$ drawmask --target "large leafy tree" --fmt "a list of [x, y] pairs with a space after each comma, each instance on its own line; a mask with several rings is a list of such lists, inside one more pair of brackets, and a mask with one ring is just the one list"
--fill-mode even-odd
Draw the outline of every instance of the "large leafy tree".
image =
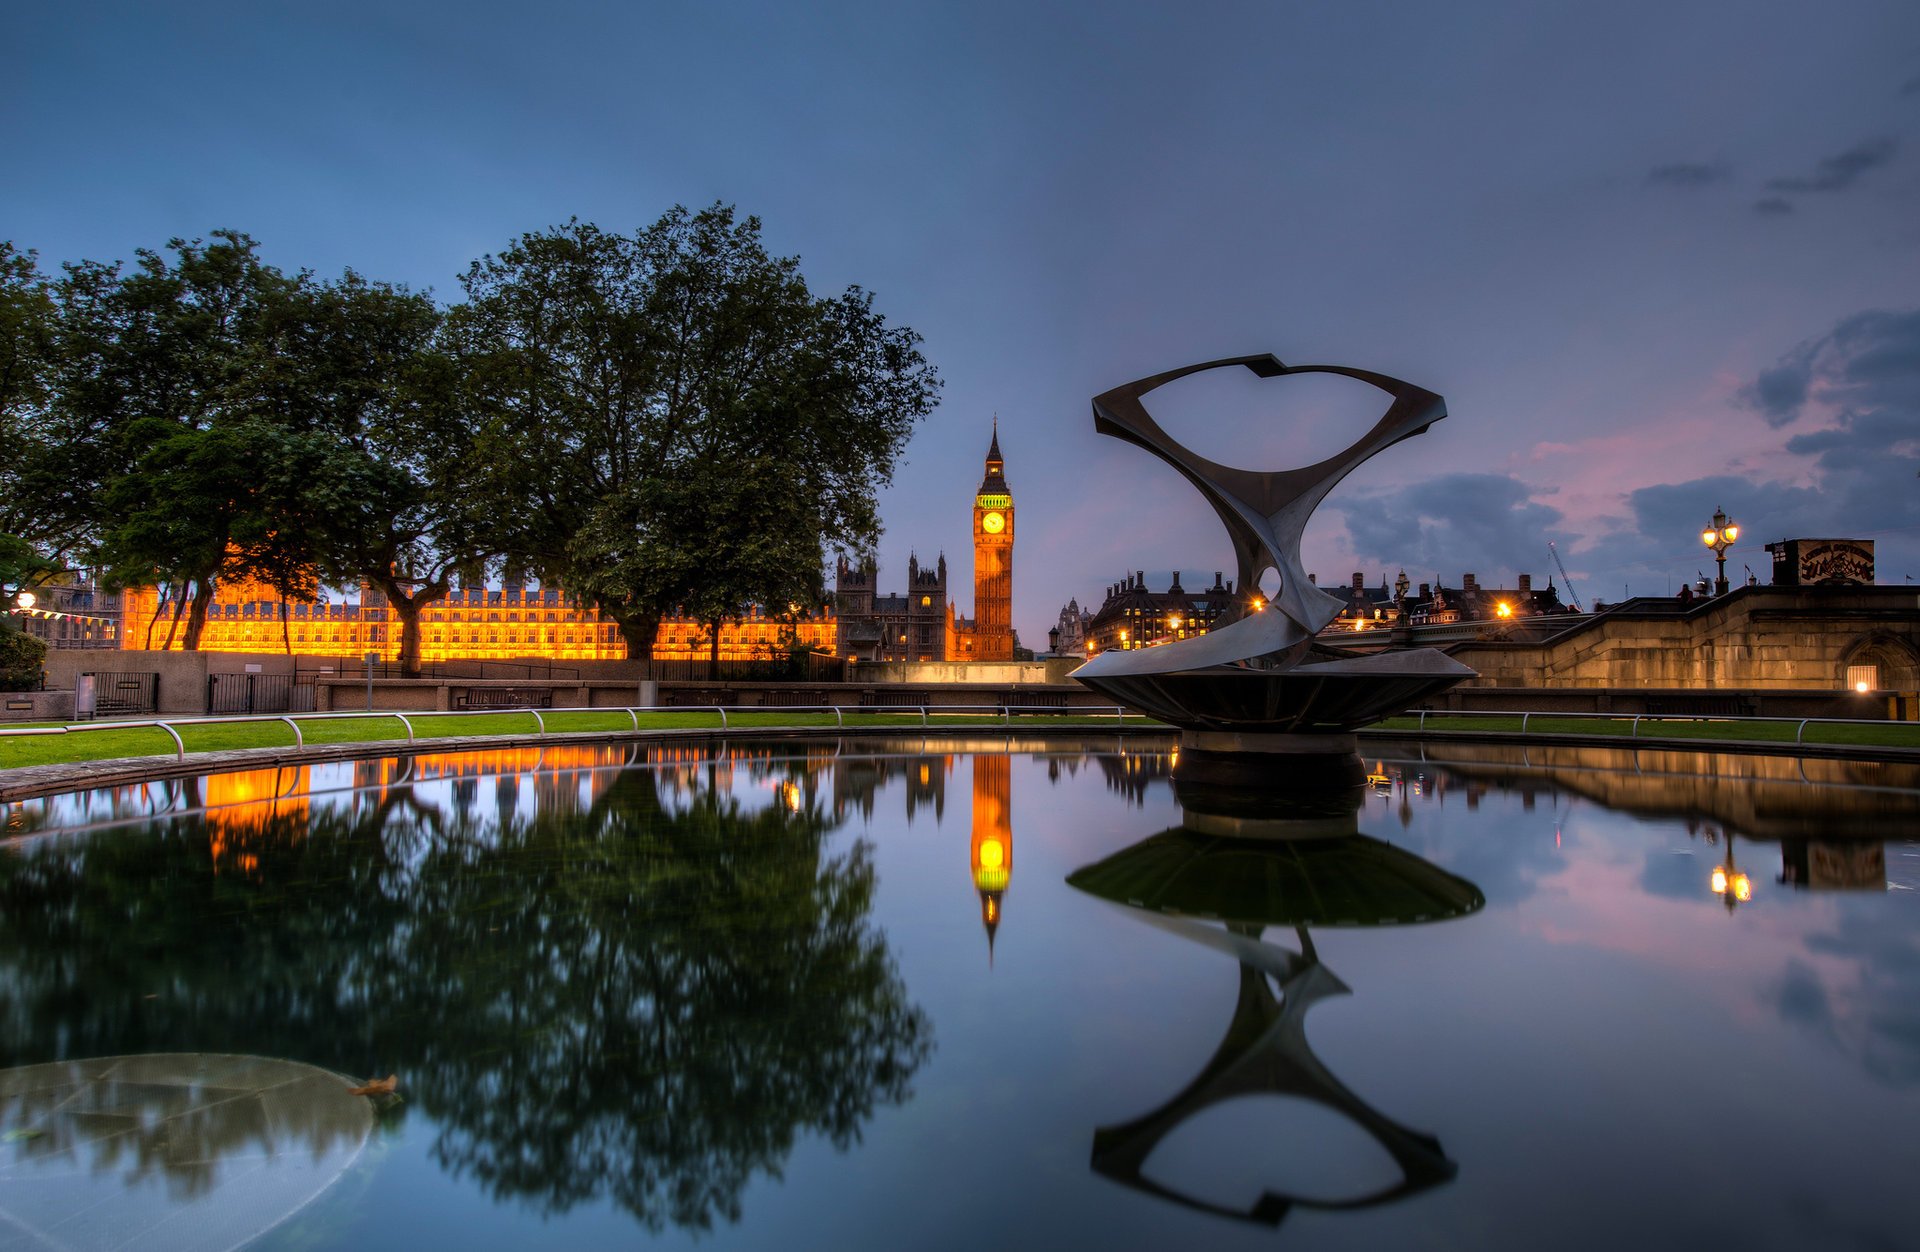
[[311, 563], [288, 551], [299, 539], [271, 509], [264, 475], [285, 460], [287, 442], [312, 415], [285, 406], [270, 382], [301, 354], [303, 335], [295, 297], [309, 282], [305, 275], [287, 276], [260, 260], [254, 240], [234, 231], [215, 231], [210, 242], [172, 240], [165, 254], [141, 249], [129, 271], [90, 262], [72, 266], [54, 291], [61, 308], [57, 384], [53, 400], [55, 441], [70, 461], [84, 455], [90, 468], [75, 467], [74, 481], [93, 483], [89, 521], [109, 583], [166, 583], [192, 599], [184, 646], [196, 648], [208, 609], [221, 578], [256, 577], [297, 595], [306, 584], [296, 573]]
[[520, 240], [473, 265], [463, 282], [470, 301], [450, 318], [466, 376], [496, 423], [487, 492], [516, 524], [514, 546], [534, 572], [588, 599], [620, 628], [632, 655], [648, 656], [661, 618], [683, 607], [701, 617], [732, 616], [747, 602], [783, 607], [803, 591], [817, 597], [824, 549], [870, 548], [880, 529], [875, 501], [915, 423], [932, 410], [940, 383], [911, 329], [890, 326], [857, 287], [832, 298], [813, 295], [793, 260], [768, 253], [758, 221], [718, 204], [697, 213], [679, 207], [630, 237], [576, 221]]
[[57, 568], [62, 557], [85, 537], [87, 513], [63, 479], [62, 450], [50, 420], [49, 400], [53, 395], [57, 310], [48, 282], [38, 270], [35, 254], [0, 240], [0, 609], [24, 586]]
[[447, 594], [454, 571], [476, 567], [498, 553], [500, 526], [491, 502], [476, 483], [488, 431], [469, 411], [459, 369], [440, 343], [441, 314], [428, 297], [349, 273], [337, 283], [310, 285], [300, 296], [308, 342], [284, 386], [286, 408], [310, 404], [315, 411], [273, 466], [268, 494], [304, 537], [319, 578], [333, 584], [365, 581], [383, 592], [400, 620], [402, 665], [407, 674], [419, 673], [422, 610]]

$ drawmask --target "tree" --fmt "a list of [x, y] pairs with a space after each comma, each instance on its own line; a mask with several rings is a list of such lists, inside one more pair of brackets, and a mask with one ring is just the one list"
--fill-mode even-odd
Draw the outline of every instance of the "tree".
[[483, 564], [499, 552], [497, 516], [484, 491], [474, 485], [488, 431], [465, 408], [466, 392], [456, 363], [440, 342], [441, 315], [428, 297], [348, 273], [339, 283], [312, 286], [302, 294], [313, 335], [289, 390], [323, 398], [328, 409], [278, 462], [270, 492], [305, 534], [321, 576], [329, 583], [366, 582], [382, 590], [400, 620], [403, 673], [419, 674], [422, 610], [448, 593], [454, 572]]
[[185, 647], [196, 649], [207, 611], [221, 578], [263, 576], [270, 580], [302, 563], [284, 550], [299, 537], [276, 529], [262, 493], [262, 476], [284, 453], [284, 438], [300, 415], [277, 408], [268, 365], [299, 352], [299, 324], [288, 316], [291, 298], [308, 280], [287, 277], [258, 259], [253, 239], [224, 229], [209, 243], [176, 239], [167, 244], [172, 257], [141, 249], [130, 272], [92, 262], [71, 266], [55, 290], [61, 313], [58, 387], [53, 401], [62, 447], [95, 458], [91, 524], [110, 585], [170, 583], [192, 594]]
[[784, 607], [800, 582], [817, 602], [823, 546], [864, 551], [879, 535], [875, 493], [885, 483], [914, 424], [932, 410], [940, 383], [911, 329], [888, 326], [857, 287], [829, 299], [811, 294], [794, 259], [769, 255], [757, 221], [718, 204], [695, 214], [679, 207], [630, 237], [574, 220], [476, 262], [462, 281], [470, 301], [450, 318], [464, 366], [494, 421], [487, 492], [515, 522], [513, 546], [536, 573], [589, 600], [620, 628], [632, 656], [649, 657], [660, 620], [681, 605], [700, 615], [736, 615], [747, 601]]
[[62, 468], [56, 432], [50, 428], [48, 403], [53, 391], [57, 307], [33, 251], [20, 251], [9, 241], [0, 241], [0, 597], [9, 605], [13, 592], [59, 567], [61, 557], [82, 538], [86, 526], [61, 486]]

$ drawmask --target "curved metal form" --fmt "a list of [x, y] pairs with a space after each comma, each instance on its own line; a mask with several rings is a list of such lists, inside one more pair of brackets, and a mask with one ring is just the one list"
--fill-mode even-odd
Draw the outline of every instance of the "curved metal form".
[[[1271, 354], [1222, 359], [1168, 371], [1099, 394], [1092, 401], [1096, 430], [1141, 447], [1171, 465], [1201, 492], [1229, 532], [1238, 567], [1241, 606], [1204, 635], [1144, 649], [1105, 651], [1076, 670], [1073, 676], [1098, 690], [1182, 727], [1309, 733], [1358, 726], [1470, 676], [1473, 671], [1430, 649], [1381, 657], [1312, 656], [1314, 635], [1337, 615], [1341, 601], [1313, 586], [1302, 566], [1299, 547], [1307, 519], [1335, 486], [1368, 457], [1423, 432], [1447, 413], [1438, 394], [1382, 374], [1341, 366], [1287, 366]], [[1148, 412], [1142, 400], [1149, 392], [1188, 375], [1238, 365], [1265, 379], [1320, 372], [1350, 377], [1380, 389], [1392, 399], [1386, 411], [1367, 434], [1338, 454], [1297, 469], [1261, 472], [1228, 467], [1201, 457], [1174, 440]], [[1277, 574], [1280, 586], [1270, 602], [1254, 609], [1255, 590], [1269, 570]]]

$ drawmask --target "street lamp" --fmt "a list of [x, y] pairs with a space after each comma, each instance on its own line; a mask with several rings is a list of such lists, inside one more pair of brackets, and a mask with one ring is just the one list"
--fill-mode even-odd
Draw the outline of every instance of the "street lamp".
[[1715, 588], [1715, 595], [1726, 595], [1730, 587], [1725, 574], [1725, 550], [1736, 541], [1740, 528], [1729, 520], [1723, 509], [1717, 508], [1709, 526], [1701, 532], [1703, 543], [1714, 550], [1718, 566]]

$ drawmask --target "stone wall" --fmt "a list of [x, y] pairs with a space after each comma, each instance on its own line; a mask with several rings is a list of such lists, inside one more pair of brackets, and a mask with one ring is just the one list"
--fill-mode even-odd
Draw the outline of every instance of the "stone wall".
[[1685, 608], [1672, 601], [1632, 601], [1539, 643], [1471, 642], [1454, 647], [1450, 654], [1477, 671], [1476, 686], [1646, 689], [1845, 690], [1849, 665], [1876, 664], [1880, 690], [1920, 690], [1920, 593], [1904, 587], [1752, 587]]

